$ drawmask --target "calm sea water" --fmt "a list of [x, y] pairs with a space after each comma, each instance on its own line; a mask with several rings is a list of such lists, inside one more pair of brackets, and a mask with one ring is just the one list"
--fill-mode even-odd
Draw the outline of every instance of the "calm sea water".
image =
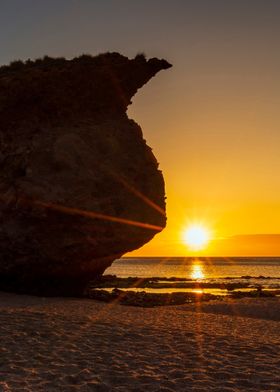
[[205, 279], [214, 278], [237, 277], [248, 276], [257, 277], [261, 276], [268, 277], [275, 277], [280, 278], [280, 258], [249, 257], [249, 258], [169, 258], [124, 258], [114, 261], [111, 267], [106, 270], [106, 274], [113, 274], [119, 277], [128, 277], [132, 276], [143, 277], [177, 277], [189, 279]]
[[106, 274], [112, 274], [122, 278], [131, 277], [164, 277], [168, 278], [175, 277], [183, 278], [187, 280], [198, 280], [202, 282], [230, 282], [231, 277], [233, 282], [241, 281], [239, 282], [249, 281], [253, 288], [259, 285], [265, 288], [274, 289], [280, 289], [280, 257], [276, 258], [267, 257], [225, 258], [162, 258], [138, 258], [122, 258], [114, 262], [111, 267], [106, 270]]

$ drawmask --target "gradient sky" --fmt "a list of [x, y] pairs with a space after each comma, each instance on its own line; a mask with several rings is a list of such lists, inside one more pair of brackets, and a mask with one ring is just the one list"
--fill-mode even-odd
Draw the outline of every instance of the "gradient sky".
[[144, 52], [147, 56], [164, 58], [173, 64], [173, 68], [160, 74], [139, 92], [129, 110], [129, 115], [141, 125], [146, 139], [158, 159], [166, 180], [168, 227], [151, 242], [133, 255], [186, 255], [191, 254], [181, 240], [182, 229], [190, 222], [202, 222], [212, 230], [215, 238], [203, 254], [212, 255], [280, 255], [280, 236], [241, 236], [247, 234], [280, 234], [280, 110], [280, 44], [280, 0], [175, 0], [171, 1], [157, 0], [78, 0], [5, 0], [1, 3], [0, 24], [0, 64], [6, 64], [12, 60], [34, 58], [46, 55], [71, 57], [84, 53], [96, 54], [108, 51], [116, 51], [133, 58], [138, 52]]

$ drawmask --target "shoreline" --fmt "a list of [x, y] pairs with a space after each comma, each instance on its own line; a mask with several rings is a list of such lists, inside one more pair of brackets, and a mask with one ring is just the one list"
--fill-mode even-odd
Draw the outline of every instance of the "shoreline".
[[89, 289], [85, 295], [85, 297], [90, 299], [108, 303], [117, 302], [122, 305], [125, 305], [141, 307], [150, 307], [183, 305], [193, 303], [201, 303], [211, 301], [224, 301], [228, 299], [256, 298], [262, 299], [271, 298], [279, 298], [279, 289], [275, 292], [266, 290], [235, 291], [226, 295], [222, 295], [209, 293], [200, 290], [192, 291], [152, 292], [138, 289], [132, 290], [128, 288], [127, 290], [121, 290], [117, 288], [109, 288], [107, 289]]
[[[252, 298], [275, 297], [280, 296], [280, 278], [243, 276], [234, 278], [229, 277], [218, 279], [191, 279], [171, 277], [152, 277], [148, 278], [136, 277], [121, 278], [114, 275], [103, 275], [98, 279], [91, 281], [85, 291], [85, 297], [105, 302], [117, 301], [122, 304], [127, 305], [147, 307], [171, 305], [180, 305], [195, 302], [201, 302], [213, 300], [222, 300], [226, 298], [234, 298], [238, 299], [246, 297]], [[277, 282], [276, 288], [271, 285], [264, 286], [262, 282], [272, 281], [272, 279]]]

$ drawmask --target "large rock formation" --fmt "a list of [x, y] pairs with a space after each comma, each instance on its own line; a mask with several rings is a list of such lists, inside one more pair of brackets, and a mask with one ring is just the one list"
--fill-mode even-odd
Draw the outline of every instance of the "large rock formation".
[[133, 95], [156, 73], [171, 66], [168, 62], [154, 58], [147, 61], [142, 54], [131, 60], [117, 53], [107, 53], [96, 57], [82, 56], [71, 60], [46, 58], [23, 63], [19, 61], [0, 68], [0, 289], [47, 295], [63, 294], [68, 295], [81, 293], [88, 281], [103, 273], [112, 262], [123, 254], [141, 246], [164, 228], [166, 221], [165, 210], [164, 182], [155, 157], [143, 138], [141, 128], [132, 120], [128, 119], [126, 111]]

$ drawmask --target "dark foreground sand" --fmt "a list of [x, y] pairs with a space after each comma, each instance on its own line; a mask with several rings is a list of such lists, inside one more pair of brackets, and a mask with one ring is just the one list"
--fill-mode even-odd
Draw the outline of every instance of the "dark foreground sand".
[[181, 391], [280, 391], [280, 299], [241, 300], [228, 302], [147, 309], [100, 303], [91, 300], [65, 299], [58, 298], [48, 299], [0, 293], [0, 391], [114, 391], [118, 392]]

